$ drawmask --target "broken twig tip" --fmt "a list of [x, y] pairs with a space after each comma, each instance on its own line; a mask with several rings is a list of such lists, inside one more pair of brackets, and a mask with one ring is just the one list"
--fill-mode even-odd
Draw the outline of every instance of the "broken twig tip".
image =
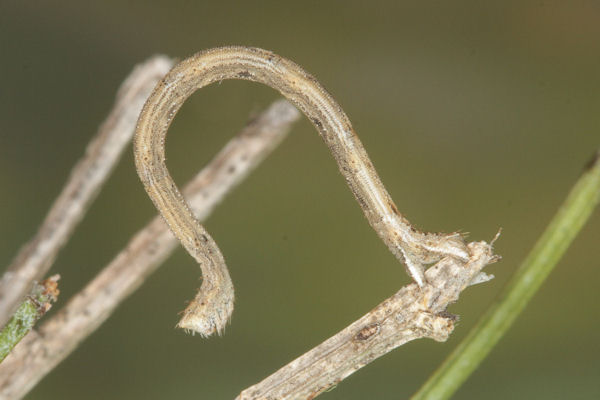
[[501, 226], [498, 230], [498, 231], [492, 240], [491, 239], [490, 246], [491, 246], [495, 245], [494, 244], [499, 238], [502, 232], [502, 228]]
[[41, 282], [44, 289], [43, 294], [50, 296], [53, 301], [56, 301], [59, 294], [60, 294], [60, 290], [58, 288], [58, 282], [60, 279], [60, 274], [56, 274]]

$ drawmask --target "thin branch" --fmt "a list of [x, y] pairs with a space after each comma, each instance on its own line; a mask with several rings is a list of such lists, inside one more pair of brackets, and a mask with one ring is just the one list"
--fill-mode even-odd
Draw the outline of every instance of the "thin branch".
[[412, 398], [413, 400], [430, 399], [445, 399], [450, 397], [468, 378], [511, 326], [561, 258], [600, 201], [600, 151], [598, 151], [543, 234], [494, 304], [482, 317], [478, 323], [416, 394]]
[[328, 389], [377, 358], [412, 340], [420, 338], [429, 338], [439, 341], [445, 341], [453, 330], [456, 317], [445, 312], [448, 305], [456, 301], [462, 290], [480, 279], [483, 275], [482, 268], [498, 259], [492, 252], [492, 245], [484, 242], [473, 242], [468, 244], [471, 255], [469, 261], [465, 262], [447, 256], [425, 272], [426, 284], [421, 288], [415, 283], [406, 286], [361, 318], [337, 334], [290, 363], [261, 382], [245, 390], [238, 396], [237, 400], [311, 399]]
[[[0, 399], [20, 399], [38, 382], [77, 347], [79, 343], [104, 322], [118, 305], [142, 284], [146, 277], [152, 273], [179, 244], [171, 233], [161, 217], [157, 217], [134, 236], [129, 243], [102, 272], [54, 316], [42, 324], [38, 332], [32, 331], [15, 349], [0, 366]], [[299, 116], [299, 112], [287, 101], [277, 101], [267, 110], [252, 121], [188, 184], [184, 192], [199, 220], [205, 220], [217, 204], [284, 138], [290, 126]]]
[[59, 293], [57, 281], [60, 279], [59, 275], [55, 275], [39, 283], [35, 283], [33, 288], [30, 293], [18, 308], [14, 315], [0, 332], [0, 361], [1, 363], [14, 347], [33, 327], [38, 320], [51, 308], [51, 303], [56, 301]]
[[75, 166], [66, 185], [54, 203], [37, 233], [19, 252], [0, 280], [0, 327], [6, 323], [15, 309], [31, 288], [34, 281], [42, 278], [47, 272], [54, 261], [58, 252], [67, 241], [74, 229], [85, 213], [133, 135], [137, 119], [144, 102], [160, 78], [166, 74], [172, 65], [172, 61], [164, 56], [155, 56], [135, 68], [119, 89], [114, 107], [106, 120], [101, 126], [96, 136], [88, 146], [84, 156]]

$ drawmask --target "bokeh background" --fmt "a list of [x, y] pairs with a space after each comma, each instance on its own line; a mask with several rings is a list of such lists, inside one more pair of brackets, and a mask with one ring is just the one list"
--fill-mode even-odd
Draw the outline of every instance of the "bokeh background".
[[[600, 143], [600, 3], [591, 1], [434, 2], [430, 1], [171, 1], [108, 0], [92, 2], [0, 0], [0, 265], [8, 265], [22, 243], [31, 238], [72, 167], [112, 105], [116, 89], [135, 64], [158, 52], [181, 58], [205, 48], [230, 44], [261, 46], [292, 59], [314, 74], [344, 107], [399, 209], [424, 230], [469, 232], [471, 240], [490, 240], [501, 226], [504, 232], [496, 247], [503, 260], [489, 269], [498, 278], [468, 290], [450, 310], [462, 319], [447, 344], [424, 340], [408, 344], [361, 370], [321, 398], [326, 399], [407, 399], [461, 340], [524, 258]], [[404, 271], [368, 226], [320, 138], [306, 119], [301, 120], [284, 143], [216, 211], [206, 225], [226, 256], [237, 291], [236, 311], [224, 336], [203, 340], [174, 329], [178, 313], [199, 287], [199, 270], [181, 248], [102, 327], [28, 395], [28, 399], [229, 399], [346, 326], [410, 281]], [[600, 307], [598, 303], [600, 215], [598, 211], [512, 329], [455, 397], [461, 399], [581, 399], [600, 398]], [[112, 258], [155, 213], [134, 172], [131, 150], [127, 153], [51, 271], [62, 274], [59, 307]], [[183, 185], [254, 114], [279, 96], [274, 90], [247, 82], [227, 81], [196, 93], [177, 116], [168, 141], [168, 164], [177, 182]]]

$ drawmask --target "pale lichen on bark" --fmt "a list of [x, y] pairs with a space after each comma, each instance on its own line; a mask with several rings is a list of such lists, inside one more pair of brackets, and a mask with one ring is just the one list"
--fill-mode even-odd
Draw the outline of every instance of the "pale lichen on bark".
[[58, 285], [59, 275], [55, 275], [39, 283], [35, 283], [30, 293], [19, 306], [17, 310], [12, 317], [0, 331], [0, 362], [2, 362], [9, 353], [34, 326], [36, 322], [50, 310], [52, 303], [56, 301], [59, 294]]

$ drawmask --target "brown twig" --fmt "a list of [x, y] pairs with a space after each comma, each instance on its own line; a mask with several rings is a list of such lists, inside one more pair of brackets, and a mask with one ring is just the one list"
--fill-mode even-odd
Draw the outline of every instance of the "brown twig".
[[67, 183], [59, 196], [55, 201], [37, 233], [19, 252], [0, 280], [0, 326], [4, 325], [31, 288], [34, 282], [45, 275], [54, 261], [58, 252], [67, 241], [74, 229], [85, 213], [122, 153], [126, 145], [130, 142], [140, 110], [151, 91], [160, 78], [164, 76], [172, 66], [172, 61], [164, 56], [155, 56], [135, 68], [119, 89], [114, 107], [94, 138], [87, 147], [84, 157], [76, 164]]
[[[156, 218], [134, 236], [124, 250], [91, 282], [54, 316], [41, 325], [37, 332], [33, 331], [22, 341], [0, 366], [0, 399], [15, 399], [23, 397], [32, 387], [77, 347], [79, 343], [104, 322], [116, 307], [144, 281], [179, 244], [160, 216]], [[249, 123], [187, 186], [184, 192], [198, 218], [203, 221], [227, 193], [241, 181], [285, 136], [290, 126], [299, 117], [299, 113], [289, 102], [281, 100], [276, 102], [266, 111]]]

